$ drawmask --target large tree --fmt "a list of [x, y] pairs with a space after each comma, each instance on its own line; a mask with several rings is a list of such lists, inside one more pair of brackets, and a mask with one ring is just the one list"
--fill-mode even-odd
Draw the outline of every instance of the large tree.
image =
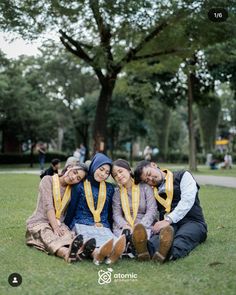
[[[136, 1], [132, 0], [128, 1], [123, 0], [115, 1], [90, 0], [72, 1], [54, 0], [25, 2], [21, 1], [12, 2], [3, 0], [1, 4], [3, 16], [0, 20], [0, 24], [6, 29], [13, 28], [26, 37], [36, 38], [40, 32], [55, 32], [59, 30], [62, 43], [70, 52], [87, 63], [94, 71], [100, 83], [100, 91], [94, 123], [94, 150], [104, 150], [106, 141], [107, 121], [112, 94], [119, 74], [127, 65], [136, 60], [159, 58], [167, 54], [173, 54], [178, 50], [188, 47], [190, 56], [194, 49], [204, 47], [215, 42], [216, 36], [222, 38], [221, 34], [225, 31], [225, 37], [231, 29], [222, 24], [210, 23], [207, 17], [208, 10], [213, 7], [224, 7], [224, 1], [160, 1], [146, 0]], [[233, 7], [233, 1], [229, 4]]]
[[[176, 34], [174, 34], [175, 28], [182, 18], [193, 13], [201, 8], [201, 1], [196, 1], [195, 5], [185, 1], [177, 4], [175, 1], [163, 4], [162, 1], [158, 2], [154, 1], [103, 1], [95, 0], [73, 1], [52, 1], [47, 0], [28, 3], [19, 1], [13, 3], [8, 1], [1, 2], [3, 15], [2, 20], [2, 26], [8, 29], [13, 27], [24, 36], [33, 38], [37, 37], [39, 32], [58, 30], [60, 31], [61, 41], [68, 50], [79, 58], [83, 60], [93, 69], [96, 74], [101, 86], [99, 97], [97, 104], [96, 113], [94, 124], [94, 150], [103, 150], [105, 147], [106, 139], [107, 121], [111, 99], [118, 75], [131, 61], [153, 58], [177, 51], [182, 43], [178, 42], [179, 40], [183, 41], [183, 35], [180, 29]], [[168, 38], [168, 42], [162, 42], [164, 35]]]

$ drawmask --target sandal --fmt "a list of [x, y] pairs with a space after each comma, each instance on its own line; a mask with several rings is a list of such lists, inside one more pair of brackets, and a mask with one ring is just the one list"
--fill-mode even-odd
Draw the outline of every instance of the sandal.
[[87, 240], [84, 244], [82, 248], [80, 253], [78, 254], [81, 260], [82, 259], [87, 258], [91, 258], [91, 254], [92, 254], [96, 247], [96, 240], [94, 238], [90, 238], [92, 239]]
[[70, 246], [68, 251], [68, 255], [66, 259], [67, 262], [76, 262], [78, 259], [77, 253], [80, 248], [83, 244], [83, 236], [81, 235], [77, 235], [73, 240]]

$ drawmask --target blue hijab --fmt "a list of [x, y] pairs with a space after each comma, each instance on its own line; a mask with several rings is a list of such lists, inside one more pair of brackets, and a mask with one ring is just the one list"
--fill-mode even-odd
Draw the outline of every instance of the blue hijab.
[[100, 153], [96, 153], [94, 157], [92, 159], [91, 163], [89, 167], [88, 175], [87, 179], [91, 182], [92, 185], [94, 185], [98, 186], [99, 184], [94, 178], [94, 174], [97, 169], [102, 166], [106, 164], [110, 166], [111, 169], [112, 161], [112, 160], [104, 154]]
[[[84, 186], [82, 181], [72, 187], [71, 199], [64, 222], [68, 226], [72, 229], [74, 227], [75, 223], [79, 223], [89, 225], [93, 225], [94, 221], [90, 212], [88, 208], [84, 191]], [[94, 178], [94, 174], [97, 169], [103, 165], [108, 164], [111, 168], [112, 160], [105, 155], [101, 153], [97, 153], [92, 159], [89, 169], [87, 178], [90, 182], [92, 187], [93, 196], [97, 195], [95, 203], [97, 202], [99, 191], [99, 184]], [[111, 207], [112, 199], [114, 191], [113, 185], [109, 183], [106, 183], [107, 192], [107, 196], [105, 205], [101, 215], [101, 221], [105, 227], [110, 227], [109, 220], [111, 219], [109, 215], [111, 214]]]

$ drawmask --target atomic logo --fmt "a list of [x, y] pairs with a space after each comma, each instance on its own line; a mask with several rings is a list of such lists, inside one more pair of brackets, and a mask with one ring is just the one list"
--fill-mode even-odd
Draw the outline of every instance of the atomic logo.
[[107, 284], [111, 283], [111, 274], [113, 270], [112, 268], [108, 268], [107, 271], [102, 270], [98, 271], [98, 283], [101, 285]]

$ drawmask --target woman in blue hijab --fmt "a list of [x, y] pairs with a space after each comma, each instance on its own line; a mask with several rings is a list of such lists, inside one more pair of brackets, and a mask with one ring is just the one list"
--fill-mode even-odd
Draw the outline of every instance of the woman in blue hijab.
[[[87, 179], [82, 182], [78, 185], [73, 186], [71, 194], [71, 200], [67, 212], [65, 220], [65, 224], [77, 233], [82, 234], [84, 240], [87, 240], [90, 245], [94, 245], [91, 249], [91, 253], [87, 253], [92, 255], [94, 263], [98, 265], [106, 259], [107, 264], [113, 263], [118, 260], [118, 259], [125, 249], [125, 237], [123, 234], [117, 241], [111, 230], [111, 225], [109, 221], [110, 216], [112, 216], [112, 198], [114, 193], [114, 189], [112, 184], [105, 181], [110, 176], [112, 160], [102, 153], [97, 153], [93, 158], [90, 165]], [[96, 244], [97, 249], [92, 252]]]

